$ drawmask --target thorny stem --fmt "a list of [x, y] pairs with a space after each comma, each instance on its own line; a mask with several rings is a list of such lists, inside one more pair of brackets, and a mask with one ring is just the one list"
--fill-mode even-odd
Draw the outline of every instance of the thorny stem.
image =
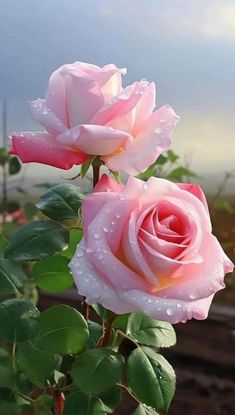
[[108, 345], [111, 336], [112, 328], [112, 324], [116, 316], [116, 314], [110, 311], [109, 314], [109, 316], [107, 320], [106, 326], [104, 329], [104, 334], [101, 338], [98, 345], [99, 347], [103, 347], [107, 345]]

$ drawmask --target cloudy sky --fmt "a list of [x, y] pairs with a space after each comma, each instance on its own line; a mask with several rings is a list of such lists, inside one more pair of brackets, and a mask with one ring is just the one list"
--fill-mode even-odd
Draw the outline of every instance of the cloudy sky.
[[172, 105], [181, 118], [175, 136], [173, 148], [177, 151], [191, 159], [192, 167], [199, 170], [207, 187], [218, 181], [224, 171], [235, 167], [235, 0], [229, 0], [54, 0], [0, 0], [0, 98], [6, 97], [8, 102], [8, 131], [23, 129], [38, 128], [30, 118], [26, 101], [44, 95], [48, 78], [52, 71], [62, 64], [81, 60], [101, 65], [111, 62], [128, 69], [125, 84], [144, 78], [156, 82], [158, 93], [157, 107], [166, 103]]

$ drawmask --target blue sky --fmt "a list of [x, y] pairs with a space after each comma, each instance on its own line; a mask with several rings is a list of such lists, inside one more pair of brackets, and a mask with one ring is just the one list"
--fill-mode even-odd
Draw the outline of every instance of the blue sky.
[[49, 74], [60, 65], [77, 60], [82, 60], [102, 65], [111, 62], [128, 68], [125, 84], [143, 78], [156, 81], [158, 96], [157, 106], [167, 103], [172, 105], [182, 118], [175, 135], [174, 148], [182, 154], [187, 153], [192, 160], [192, 167], [199, 169], [206, 175], [217, 180], [223, 171], [231, 169], [235, 164], [235, 0], [229, 0], [66, 0], [0, 0], [0, 98], [5, 96], [8, 100], [9, 114], [9, 130], [36, 128], [36, 124], [30, 118], [26, 101], [44, 95]]

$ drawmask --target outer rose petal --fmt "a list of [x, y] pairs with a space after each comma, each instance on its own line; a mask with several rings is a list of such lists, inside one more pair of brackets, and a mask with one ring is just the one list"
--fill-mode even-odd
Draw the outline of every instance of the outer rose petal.
[[199, 199], [203, 204], [208, 214], [209, 214], [209, 211], [207, 201], [203, 191], [199, 184], [197, 184], [181, 183], [176, 184], [183, 190], [185, 190], [191, 193]]
[[39, 133], [23, 132], [21, 133], [13, 133], [12, 138], [12, 143], [11, 154], [17, 155], [24, 163], [33, 162], [41, 163], [64, 169], [70, 169], [73, 165], [77, 165], [81, 164], [86, 160], [87, 156], [85, 154], [60, 148], [51, 135], [45, 133], [37, 132]]
[[104, 155], [109, 154], [114, 152], [120, 148], [124, 148], [132, 139], [130, 135], [124, 131], [118, 130], [108, 127], [97, 125], [81, 125], [70, 129], [56, 137], [57, 141], [65, 145], [70, 145], [87, 154], [96, 155]]
[[46, 104], [46, 100], [38, 99], [30, 102], [30, 106], [32, 117], [44, 127], [50, 134], [55, 135], [59, 134], [65, 131], [66, 130], [66, 126], [62, 123], [60, 119], [58, 119], [54, 113], [49, 109], [48, 108]]
[[114, 179], [110, 178], [108, 175], [104, 174], [103, 174], [99, 181], [95, 186], [93, 189], [93, 193], [98, 192], [115, 192], [119, 193], [124, 187], [124, 185], [119, 183]]
[[136, 175], [146, 170], [160, 155], [163, 152], [171, 145], [171, 137], [173, 129], [177, 122], [178, 118], [172, 108], [166, 106], [153, 113], [148, 122], [144, 131], [141, 131], [134, 141], [128, 144], [124, 151], [116, 155], [102, 157], [102, 159], [111, 170], [125, 172], [131, 175]]

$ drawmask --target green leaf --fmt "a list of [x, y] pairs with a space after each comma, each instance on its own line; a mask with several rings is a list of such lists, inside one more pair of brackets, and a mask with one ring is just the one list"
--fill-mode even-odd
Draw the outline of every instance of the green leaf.
[[178, 167], [174, 169], [168, 174], [167, 179], [173, 180], [177, 181], [180, 180], [185, 177], [197, 177], [196, 173], [186, 168], [182, 167]]
[[167, 151], [167, 155], [168, 159], [171, 163], [173, 163], [180, 158], [178, 155], [173, 152], [174, 151], [170, 149], [170, 150]]
[[7, 239], [1, 234], [0, 235], [0, 255], [3, 255], [4, 249], [5, 247], [8, 243]]
[[64, 410], [63, 415], [79, 415], [77, 414], [86, 415], [106, 415], [107, 413], [111, 413], [108, 408], [106, 408], [102, 401], [98, 397], [92, 396], [88, 396], [78, 391], [72, 393], [66, 397]]
[[12, 175], [19, 173], [21, 169], [21, 164], [18, 158], [19, 157], [14, 156], [12, 157], [10, 157], [9, 164], [9, 173]]
[[27, 278], [25, 274], [19, 265], [19, 264], [11, 260], [3, 258], [0, 257], [0, 293], [3, 295], [13, 295], [15, 294], [22, 288], [24, 284], [27, 280]]
[[82, 164], [81, 169], [81, 178], [83, 179], [85, 176], [94, 160], [95, 160], [96, 156], [89, 156], [86, 161]]
[[35, 347], [31, 341], [26, 341], [19, 344], [17, 348], [17, 362], [19, 369], [23, 371], [27, 376], [30, 381], [35, 385], [39, 387], [46, 386], [46, 380], [56, 366], [57, 363], [54, 355]]
[[112, 387], [112, 388], [104, 390], [103, 392], [99, 394], [99, 397], [106, 406], [107, 407], [113, 412], [113, 411], [120, 403], [122, 399], [122, 392], [120, 387], [116, 386]]
[[5, 388], [0, 388], [0, 414], [3, 415], [15, 415], [19, 413], [19, 408], [16, 402], [16, 399], [12, 390]]
[[65, 183], [67, 184], [59, 184], [55, 186], [50, 189], [42, 196], [37, 204], [38, 209], [39, 209], [47, 216], [52, 219], [60, 221], [61, 220], [78, 218], [78, 211], [81, 206], [83, 195], [77, 186], [71, 184]]
[[62, 250], [67, 248], [69, 240], [69, 231], [61, 225], [51, 221], [37, 221], [30, 223], [19, 229], [13, 234], [11, 239], [5, 249], [5, 256], [12, 259], [23, 262], [28, 261], [35, 261], [44, 259]]
[[36, 308], [30, 301], [22, 299], [10, 299], [4, 301], [0, 303], [0, 336], [6, 340], [12, 342], [18, 342], [26, 340], [32, 337], [36, 334], [38, 327], [38, 322], [39, 312]]
[[175, 391], [175, 374], [173, 369], [164, 357], [156, 353], [151, 348], [143, 347], [142, 349], [138, 348], [133, 351], [128, 359], [127, 370], [127, 374], [128, 384], [136, 397], [143, 403], [154, 408], [155, 409], [160, 412], [167, 412]]
[[0, 388], [9, 388], [9, 389], [13, 388], [14, 384], [14, 375], [13, 368], [12, 359], [8, 352], [4, 349], [0, 349]]
[[139, 405], [137, 409], [134, 411], [133, 415], [158, 415], [156, 411], [152, 408], [145, 405]]
[[112, 327], [115, 329], [122, 329], [120, 330], [126, 331], [128, 321], [130, 314], [128, 313], [129, 314], [124, 314], [117, 316], [114, 320], [112, 324]]
[[70, 236], [68, 248], [61, 253], [64, 257], [65, 256], [70, 259], [74, 256], [77, 246], [81, 240], [83, 236], [83, 234], [82, 230], [78, 229], [70, 231]]
[[88, 326], [89, 328], [89, 338], [87, 343], [87, 347], [88, 349], [96, 347], [97, 343], [100, 338], [102, 334], [102, 326], [99, 324], [95, 322], [89, 322]]
[[79, 353], [85, 348], [89, 333], [87, 324], [83, 316], [75, 309], [66, 305], [58, 305], [51, 307], [41, 313], [39, 324], [39, 333], [38, 346], [53, 353], [61, 353], [74, 354]]
[[68, 266], [69, 260], [64, 256], [53, 256], [46, 259], [37, 263], [33, 267], [32, 272], [32, 276], [37, 286], [40, 288], [50, 292], [60, 292], [68, 289], [73, 287], [73, 279], [71, 275], [70, 270]]
[[141, 312], [139, 312], [130, 314], [128, 321], [127, 328], [127, 334], [135, 340], [141, 344], [149, 346], [158, 347], [168, 347], [173, 346], [176, 342], [176, 337], [174, 329], [170, 323], [161, 321], [155, 320], [146, 314]]
[[72, 376], [76, 385], [86, 394], [98, 394], [116, 384], [122, 378], [123, 362], [123, 357], [120, 355], [107, 348], [100, 348], [98, 349], [91, 349], [84, 352], [76, 358], [72, 370]]

